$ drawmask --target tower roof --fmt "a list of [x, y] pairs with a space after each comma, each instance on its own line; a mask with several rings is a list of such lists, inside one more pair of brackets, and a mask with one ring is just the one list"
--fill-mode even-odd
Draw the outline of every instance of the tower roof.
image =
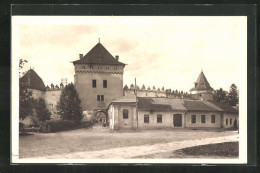
[[20, 81], [22, 84], [23, 85], [31, 89], [42, 90], [40, 91], [45, 91], [45, 86], [43, 81], [37, 73], [32, 69], [31, 69], [27, 71], [21, 79]]
[[201, 72], [196, 82], [195, 83], [194, 89], [193, 87], [190, 91], [199, 90], [208, 90], [213, 91], [213, 89], [210, 85], [205, 76], [203, 72]]
[[73, 64], [96, 64], [113, 65], [125, 65], [124, 63], [120, 62], [113, 57], [101, 43], [98, 43], [83, 57], [79, 60], [73, 61]]

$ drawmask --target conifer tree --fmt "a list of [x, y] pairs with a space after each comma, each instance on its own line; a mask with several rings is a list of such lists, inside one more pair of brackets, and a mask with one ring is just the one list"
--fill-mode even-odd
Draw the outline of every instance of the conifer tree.
[[47, 108], [46, 105], [45, 101], [42, 98], [35, 100], [34, 104], [35, 102], [34, 108], [36, 113], [37, 119], [41, 122], [43, 122], [47, 120], [50, 120], [51, 113], [50, 112]]
[[82, 109], [80, 106], [81, 101], [80, 100], [78, 96], [78, 93], [72, 83], [71, 83], [67, 85], [66, 85], [64, 89], [62, 91], [60, 98], [60, 100], [57, 106], [58, 114], [62, 116], [60, 117], [64, 120], [72, 120], [76, 122], [79, 122], [83, 117], [82, 113]]
[[227, 101], [230, 105], [235, 106], [238, 102], [239, 101], [238, 92], [237, 86], [234, 84], [233, 83], [230, 87], [229, 92], [226, 98]]

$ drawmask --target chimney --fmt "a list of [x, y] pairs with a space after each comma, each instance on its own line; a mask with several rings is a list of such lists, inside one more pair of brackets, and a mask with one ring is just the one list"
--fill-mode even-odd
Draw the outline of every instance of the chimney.
[[115, 57], [117, 61], [119, 60], [119, 56], [117, 54]]
[[79, 54], [80, 60], [83, 58], [83, 54]]

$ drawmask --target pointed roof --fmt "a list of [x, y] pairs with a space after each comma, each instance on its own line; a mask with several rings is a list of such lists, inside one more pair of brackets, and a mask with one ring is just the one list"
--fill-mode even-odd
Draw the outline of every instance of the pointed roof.
[[195, 87], [190, 90], [190, 91], [199, 90], [208, 90], [213, 91], [213, 89], [210, 85], [205, 76], [203, 72], [201, 72], [196, 82], [195, 83]]
[[33, 89], [44, 91], [46, 90], [45, 86], [43, 81], [37, 73], [32, 69], [28, 70], [20, 80], [21, 84], [28, 88]]
[[101, 43], [98, 43], [83, 57], [79, 60], [73, 61], [73, 64], [96, 64], [113, 65], [127, 65], [121, 62], [120, 62], [113, 57]]

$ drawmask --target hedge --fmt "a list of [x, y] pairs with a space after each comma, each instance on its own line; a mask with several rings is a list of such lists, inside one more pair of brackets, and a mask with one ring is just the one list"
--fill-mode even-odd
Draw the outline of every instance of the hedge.
[[57, 132], [61, 131], [77, 129], [82, 128], [86, 128], [92, 126], [93, 122], [91, 121], [81, 121], [78, 123], [73, 122], [75, 121], [63, 120], [48, 120], [44, 122], [45, 132]]

